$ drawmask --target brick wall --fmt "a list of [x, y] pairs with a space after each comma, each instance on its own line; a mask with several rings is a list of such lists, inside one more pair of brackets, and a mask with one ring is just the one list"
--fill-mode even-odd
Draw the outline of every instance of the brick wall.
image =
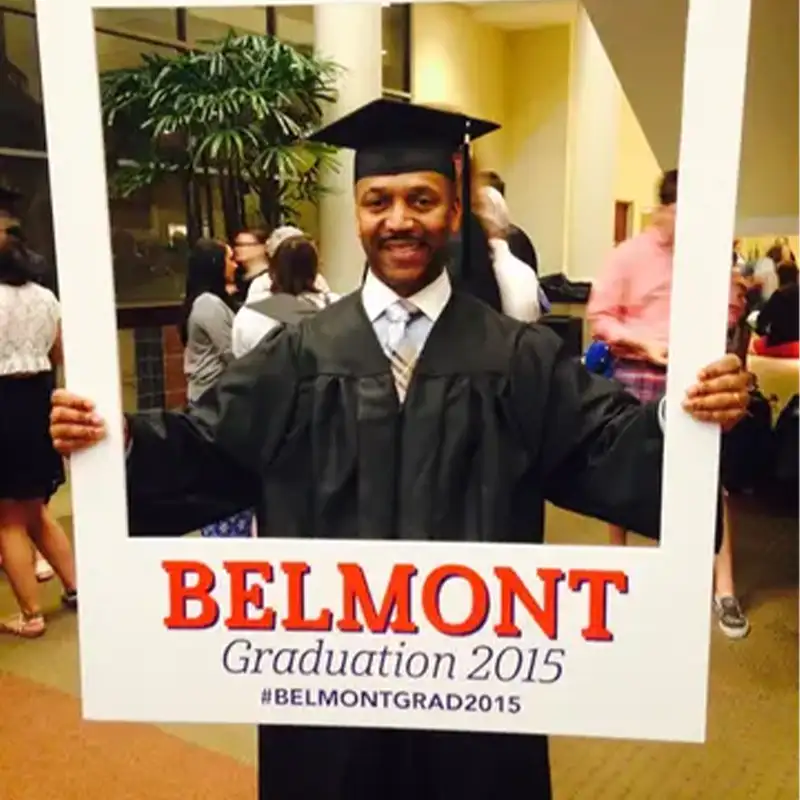
[[141, 320], [131, 319], [125, 320], [119, 331], [120, 370], [122, 385], [123, 407], [127, 412], [180, 408], [186, 405], [186, 385], [183, 373], [183, 348], [175, 323], [161, 324], [151, 318], [142, 324], [136, 324]]

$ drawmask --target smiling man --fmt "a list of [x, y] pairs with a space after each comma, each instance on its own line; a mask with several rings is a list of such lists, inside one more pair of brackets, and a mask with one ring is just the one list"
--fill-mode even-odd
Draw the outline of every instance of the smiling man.
[[[180, 535], [245, 508], [257, 507], [261, 536], [542, 543], [545, 500], [653, 537], [658, 537], [663, 440], [659, 407], [642, 404], [614, 383], [593, 375], [564, 353], [560, 339], [546, 328], [521, 323], [501, 315], [467, 293], [452, 290], [445, 265], [448, 240], [461, 221], [452, 154], [460, 144], [468, 121], [474, 139], [484, 124], [452, 114], [379, 99], [319, 133], [318, 140], [356, 149], [354, 186], [358, 228], [371, 269], [362, 289], [297, 326], [279, 329], [233, 365], [189, 413], [164, 412], [127, 418], [129, 505], [132, 535]], [[260, 800], [549, 800], [551, 793], [546, 737], [435, 731], [275, 726], [260, 729]], [[698, 418], [731, 426], [745, 413], [747, 381], [735, 356], [706, 369], [687, 394], [686, 409]], [[64, 455], [86, 448], [106, 434], [89, 401], [60, 391], [54, 397], [51, 434]]]

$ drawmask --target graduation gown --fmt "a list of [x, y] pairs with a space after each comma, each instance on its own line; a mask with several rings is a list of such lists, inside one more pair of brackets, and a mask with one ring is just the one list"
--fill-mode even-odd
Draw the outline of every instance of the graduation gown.
[[[560, 338], [544, 327], [519, 323], [496, 312], [468, 294], [455, 292], [430, 333], [401, 408], [389, 367], [357, 292], [295, 327], [279, 329], [230, 368], [189, 414], [162, 412], [129, 418], [133, 446], [128, 461], [131, 535], [180, 535], [247, 507], [257, 507], [262, 536], [301, 537], [543, 542], [544, 500], [657, 538], [660, 509], [662, 438], [655, 407], [642, 405], [616, 384], [589, 373], [578, 361], [565, 357]], [[546, 738], [537, 736], [271, 726], [260, 729], [260, 800], [488, 800], [549, 800], [551, 793]]]

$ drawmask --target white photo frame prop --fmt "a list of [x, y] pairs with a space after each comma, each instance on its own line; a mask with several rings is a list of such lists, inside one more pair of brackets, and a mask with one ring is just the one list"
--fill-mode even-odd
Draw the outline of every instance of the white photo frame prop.
[[[437, 543], [287, 540], [132, 539], [128, 538], [115, 306], [93, 8], [174, 8], [173, 0], [37, 0], [39, 38], [69, 390], [94, 400], [112, 435], [102, 444], [72, 460], [72, 488], [81, 604], [79, 618], [84, 716], [94, 720], [359, 726], [535, 733], [701, 742], [705, 739], [712, 564], [718, 466], [718, 429], [693, 422], [681, 409], [682, 396], [700, 368], [722, 355], [737, 192], [750, 18], [750, 0], [689, 0], [680, 160], [681, 177], [672, 312], [671, 365], [668, 395], [662, 544], [657, 548], [563, 547]], [[207, 620], [189, 630], [169, 630], [170, 578], [163, 564], [198, 561], [217, 584]], [[226, 563], [246, 560], [274, 564], [272, 583], [259, 579], [278, 623], [275, 630], [228, 630], [223, 622], [241, 610]], [[393, 633], [355, 632], [369, 615], [362, 609], [354, 620], [341, 609], [344, 579], [342, 563], [360, 564], [380, 615], [380, 599], [394, 568], [411, 588], [406, 611], [401, 582], [396, 583]], [[305, 602], [310, 617], [332, 609], [333, 629], [287, 632], [279, 627], [301, 582], [298, 563], [309, 564]], [[512, 591], [515, 574], [541, 606], [537, 622], [517, 590], [518, 636], [500, 593]], [[329, 676], [314, 649], [349, 652], [347, 678]], [[243, 6], [242, 0], [209, 0], [180, 6]], [[261, 675], [237, 671], [260, 660]], [[403, 652], [379, 663], [383, 647]], [[671, 619], [670, 636], [653, 620]], [[462, 621], [472, 635], [452, 635]]]

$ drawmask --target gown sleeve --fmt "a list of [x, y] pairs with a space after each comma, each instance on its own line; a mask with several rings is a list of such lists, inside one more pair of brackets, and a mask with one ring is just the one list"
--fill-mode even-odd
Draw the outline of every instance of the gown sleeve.
[[[653, 539], [660, 537], [663, 436], [659, 422], [657, 403], [642, 404], [615, 382], [591, 373], [576, 359], [567, 356], [558, 337], [551, 331], [532, 325], [522, 336], [514, 376], [517, 401], [528, 444], [538, 455], [545, 497], [556, 506], [610, 523]], [[721, 505], [718, 512], [717, 550], [721, 534]]]
[[130, 536], [179, 536], [260, 504], [262, 469], [280, 446], [293, 411], [296, 392], [294, 346], [291, 334], [282, 327], [269, 336], [247, 355], [229, 366], [217, 383], [201, 396], [188, 412], [163, 411], [128, 416], [130, 448], [127, 460], [127, 479]]

